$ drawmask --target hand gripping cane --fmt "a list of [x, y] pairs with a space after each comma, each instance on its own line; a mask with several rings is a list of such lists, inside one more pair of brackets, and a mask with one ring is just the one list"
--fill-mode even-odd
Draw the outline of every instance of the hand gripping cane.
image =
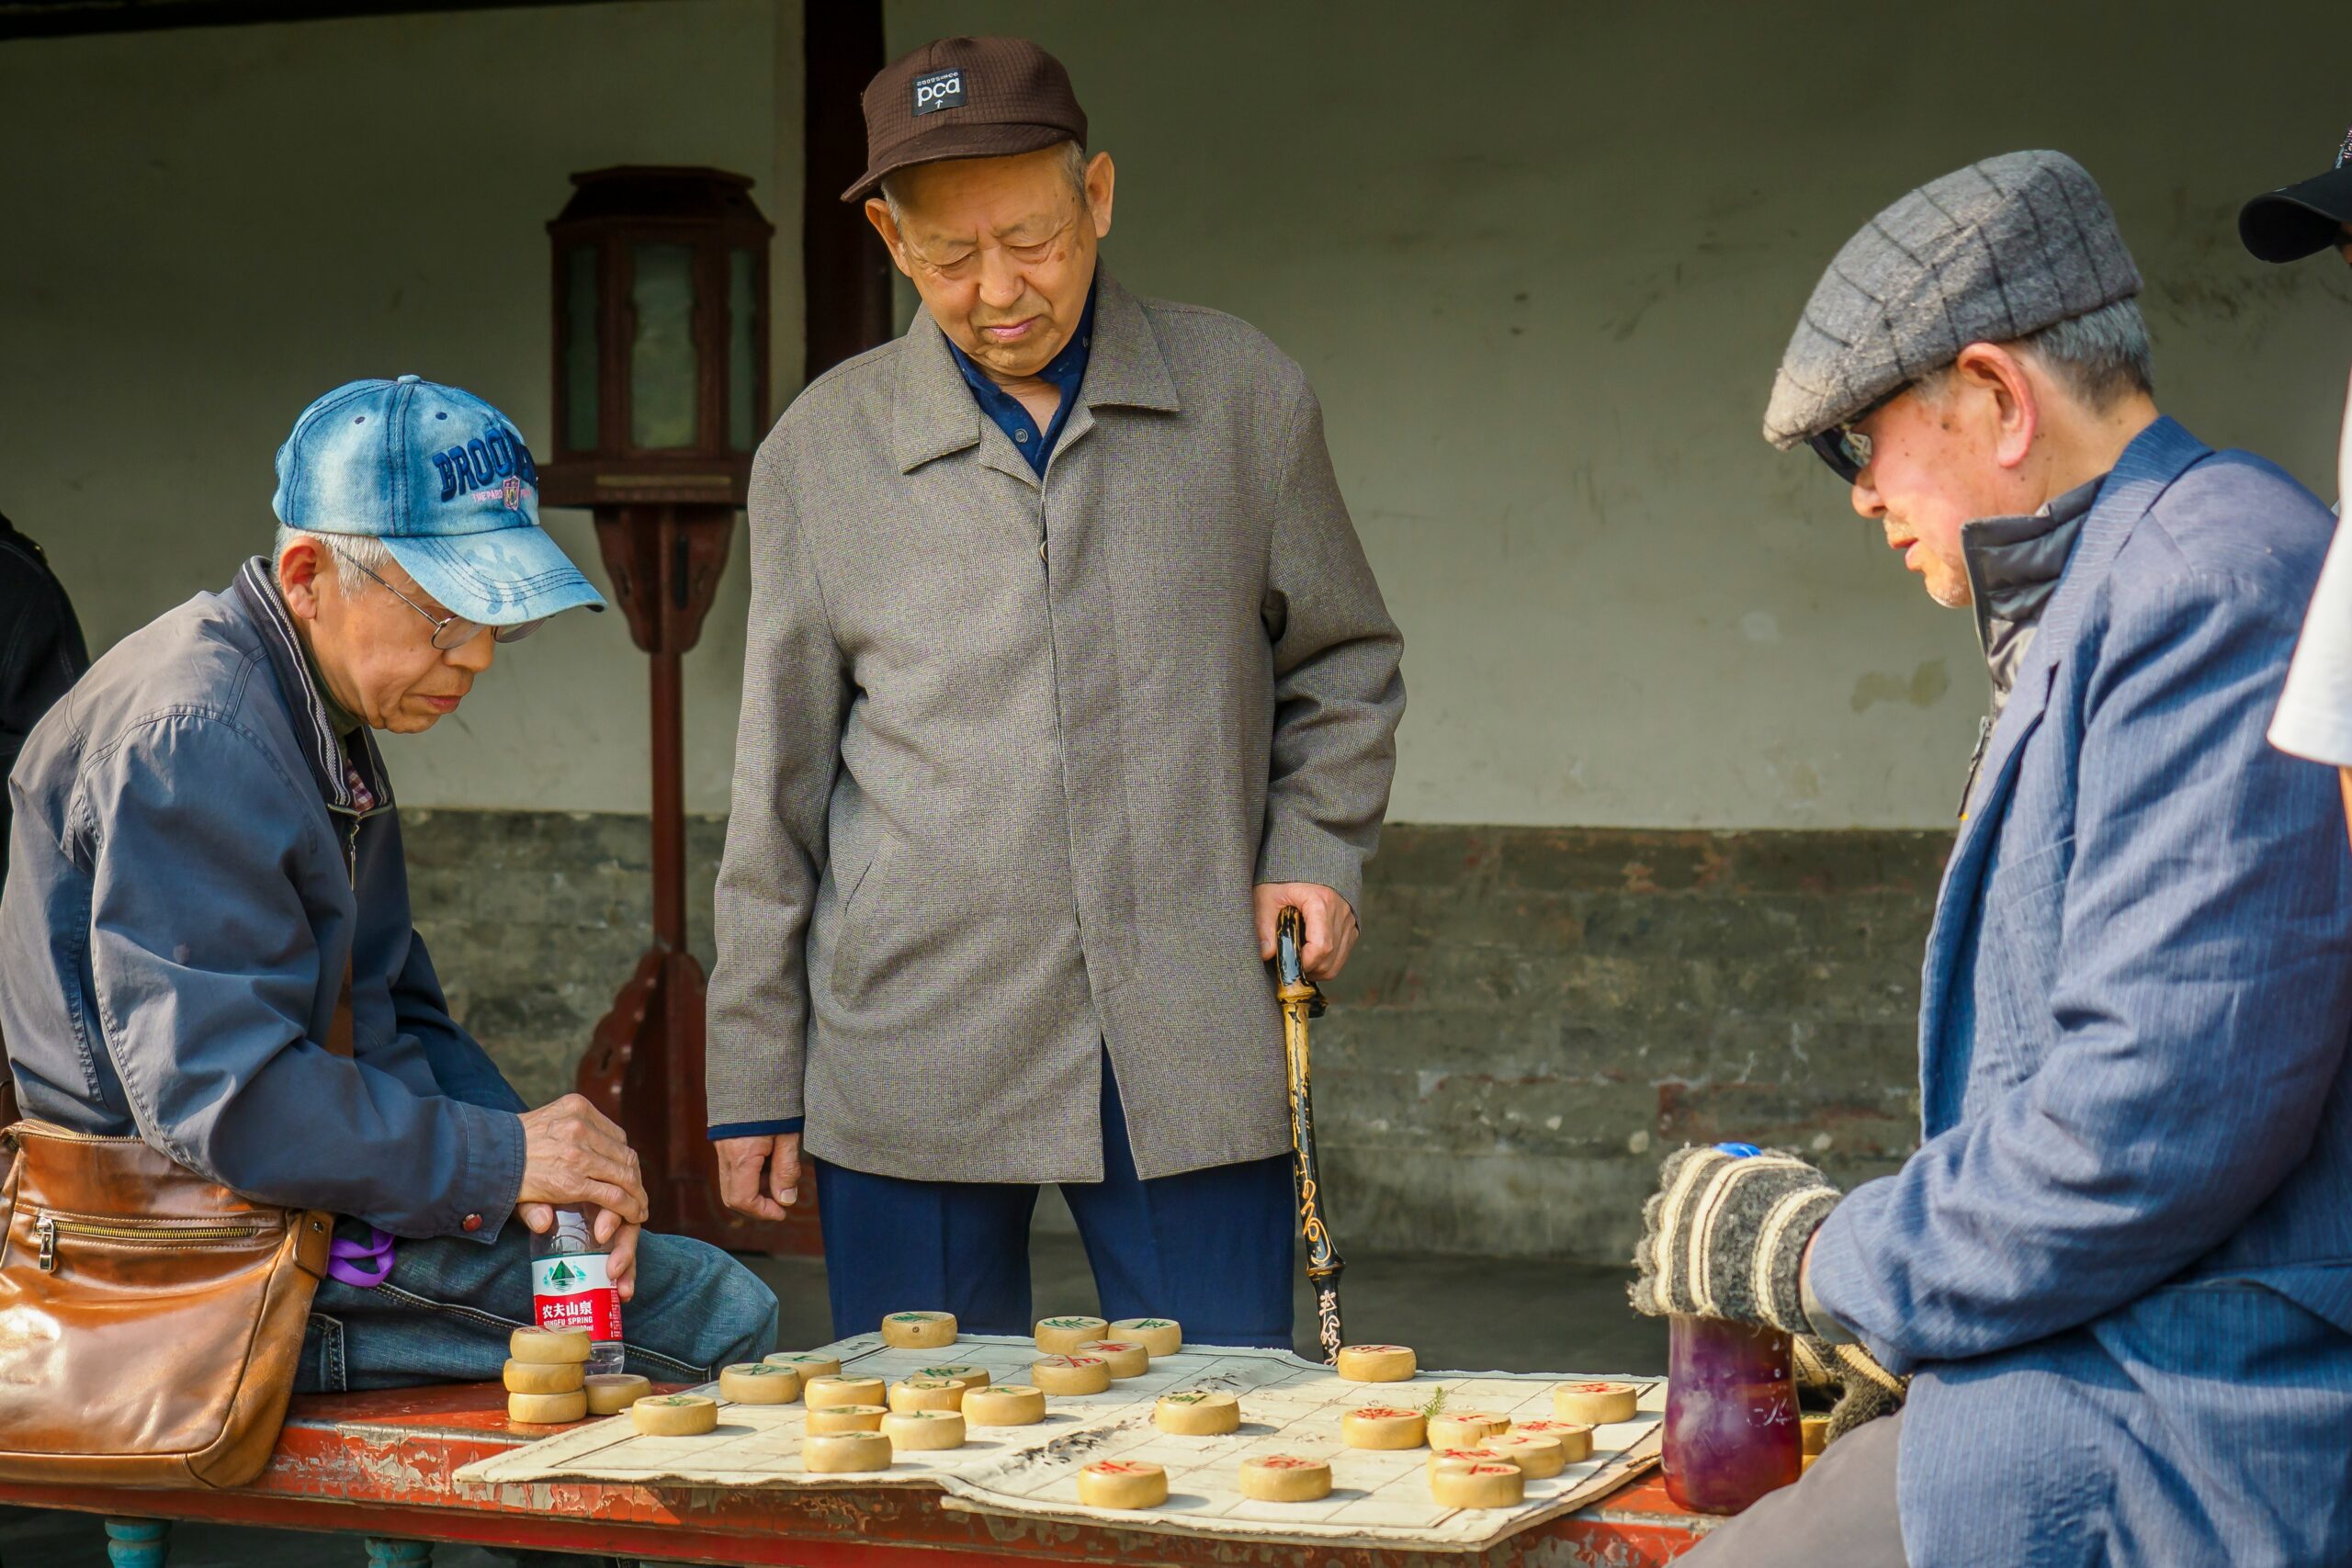
[[1294, 1150], [1293, 1168], [1301, 1233], [1306, 1250], [1306, 1272], [1317, 1293], [1319, 1339], [1328, 1363], [1335, 1363], [1343, 1339], [1339, 1286], [1344, 1266], [1325, 1220], [1315, 1140], [1309, 1063], [1308, 1020], [1323, 1013], [1324, 1002], [1318, 988], [1303, 976], [1300, 950], [1303, 938], [1303, 917], [1296, 908], [1284, 908], [1278, 915], [1277, 953], [1278, 995], [1283, 1011], [1291, 1124]]

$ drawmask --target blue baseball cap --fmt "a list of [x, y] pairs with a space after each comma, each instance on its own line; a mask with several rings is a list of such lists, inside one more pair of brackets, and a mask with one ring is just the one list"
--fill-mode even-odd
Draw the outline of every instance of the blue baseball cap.
[[494, 406], [465, 390], [404, 376], [347, 382], [308, 405], [277, 455], [273, 510], [280, 524], [307, 532], [378, 537], [420, 587], [457, 615], [492, 626], [536, 621], [573, 607], [605, 608], [602, 596], [538, 524], [538, 470], [513, 423]]

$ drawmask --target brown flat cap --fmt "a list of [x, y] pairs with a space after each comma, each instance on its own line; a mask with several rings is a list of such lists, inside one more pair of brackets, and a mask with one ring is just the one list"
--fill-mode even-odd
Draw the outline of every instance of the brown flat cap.
[[886, 66], [866, 87], [862, 100], [868, 141], [867, 168], [841, 199], [854, 202], [871, 196], [888, 174], [919, 164], [951, 159], [1016, 155], [1071, 141], [1085, 145], [1088, 123], [1063, 65], [1029, 39], [1000, 37], [960, 37], [933, 40]]

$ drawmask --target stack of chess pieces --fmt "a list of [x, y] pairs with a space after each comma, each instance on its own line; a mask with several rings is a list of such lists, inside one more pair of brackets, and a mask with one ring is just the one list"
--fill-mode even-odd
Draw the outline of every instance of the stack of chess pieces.
[[[1044, 1419], [1049, 1397], [1099, 1393], [1182, 1349], [1182, 1326], [1170, 1319], [1059, 1316], [1038, 1321], [1034, 1335], [1040, 1354], [1026, 1383], [998, 1384], [985, 1368], [945, 1359], [897, 1382], [842, 1373], [838, 1359], [789, 1351], [723, 1370], [717, 1395], [651, 1395], [644, 1379], [582, 1377], [587, 1336], [518, 1330], [507, 1374], [512, 1417], [549, 1424], [626, 1410], [639, 1434], [690, 1437], [715, 1431], [721, 1403], [779, 1404], [806, 1401], [803, 1469], [815, 1475], [886, 1472], [899, 1453], [955, 1450], [973, 1428], [1027, 1427]], [[1550, 1478], [1590, 1456], [1594, 1426], [1634, 1419], [1637, 1390], [1630, 1383], [1580, 1382], [1554, 1389], [1554, 1419], [1514, 1422], [1496, 1413], [1443, 1408], [1442, 1395], [1426, 1406], [1372, 1404], [1343, 1413], [1340, 1431], [1348, 1448], [1393, 1450], [1430, 1448], [1428, 1477], [1433, 1501], [1443, 1507], [1494, 1508], [1518, 1506], [1528, 1480]], [[1269, 1503], [1311, 1503], [1331, 1493], [1332, 1469], [1325, 1460], [1279, 1454], [1249, 1458], [1238, 1467], [1237, 1486], [1244, 1497]], [[1143, 1509], [1163, 1505], [1169, 1496], [1165, 1470], [1150, 1462], [1114, 1459], [1089, 1464], [1076, 1477], [1080, 1503], [1107, 1509]], [[1190, 1389], [1163, 1393], [1155, 1403], [1154, 1424], [1165, 1433], [1195, 1437], [1238, 1434], [1243, 1418], [1238, 1397], [1222, 1390]], [[1366, 1384], [1402, 1383], [1419, 1373], [1415, 1352], [1398, 1345], [1343, 1347], [1335, 1368], [1341, 1378]], [[901, 1349], [947, 1350], [957, 1341], [957, 1322], [946, 1312], [891, 1314], [880, 1325], [885, 1344]]]
[[591, 1415], [606, 1416], [619, 1413], [651, 1393], [649, 1380], [634, 1374], [589, 1374], [586, 1370], [592, 1352], [591, 1335], [585, 1327], [561, 1329], [519, 1328], [510, 1337], [510, 1358], [503, 1371], [510, 1420], [528, 1425], [559, 1425], [578, 1421]]

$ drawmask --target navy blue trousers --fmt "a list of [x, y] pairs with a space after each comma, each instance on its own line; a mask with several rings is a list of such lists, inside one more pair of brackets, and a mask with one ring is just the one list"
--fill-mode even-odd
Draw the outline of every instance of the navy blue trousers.
[[[1104, 1318], [1163, 1315], [1180, 1321], [1189, 1342], [1289, 1348], [1292, 1345], [1294, 1244], [1296, 1222], [1288, 1156], [1216, 1167], [1146, 1181], [1136, 1175], [1117, 1088], [1105, 1057], [1101, 1102], [1104, 1180], [1060, 1185], [1090, 1258]], [[817, 1160], [815, 1167], [835, 1335], [872, 1332], [888, 1313], [913, 1309], [950, 1311], [966, 1332], [1026, 1337], [1035, 1326], [1027, 1244], [1038, 1189], [1031, 1184], [927, 1182], [884, 1177]], [[1050, 1303], [1050, 1312], [1069, 1312], [1074, 1303]]]

